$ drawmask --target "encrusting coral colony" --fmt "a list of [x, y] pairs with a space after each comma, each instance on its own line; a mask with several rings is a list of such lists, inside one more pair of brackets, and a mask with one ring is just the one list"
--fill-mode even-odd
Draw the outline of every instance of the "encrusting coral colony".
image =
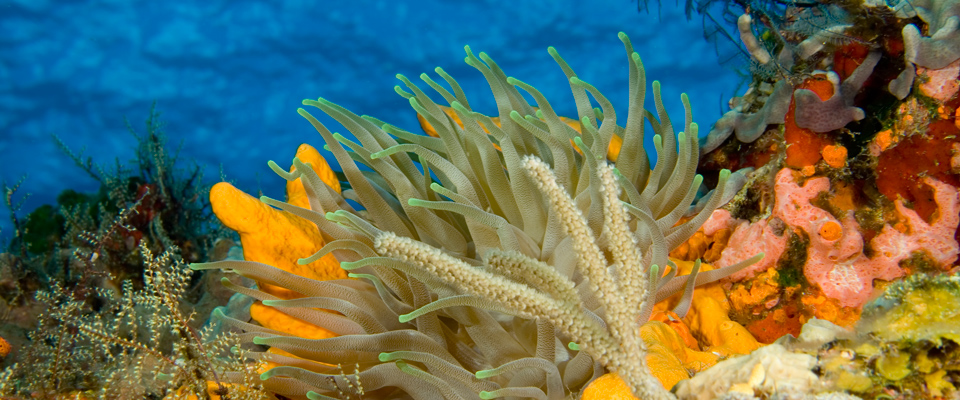
[[[901, 1], [895, 4], [871, 0], [861, 2], [726, 2], [725, 14], [733, 15], [743, 53], [752, 60], [749, 88], [702, 140], [684, 94], [684, 121], [673, 121], [665, 112], [658, 82], [652, 82], [653, 112], [644, 108], [648, 85], [640, 57], [622, 32], [629, 75], [629, 104], [620, 114], [596, 88], [580, 78], [552, 47], [549, 52], [568, 79], [578, 118], [560, 117], [539, 90], [506, 74], [489, 56], [466, 49], [466, 62], [484, 75], [496, 102], [496, 117], [474, 111], [459, 84], [440, 67], [435, 70], [442, 83], [422, 73], [431, 95], [402, 75], [396, 90], [414, 109], [425, 134], [414, 133], [368, 116], [360, 116], [322, 98], [302, 102], [337, 120], [350, 134], [334, 133], [303, 108], [298, 112], [314, 126], [340, 170], [336, 172], [316, 148], [301, 144], [288, 170], [270, 161], [271, 168], [287, 182], [285, 201], [249, 195], [224, 182], [210, 188], [210, 206], [222, 223], [239, 234], [243, 256], [190, 265], [194, 271], [237, 273], [245, 279], [221, 279], [235, 293], [229, 306], [213, 310], [210, 329], [240, 343], [236, 353], [252, 362], [204, 363], [215, 356], [192, 357], [193, 372], [169, 398], [203, 397], [202, 380], [209, 381], [209, 398], [344, 399], [631, 399], [757, 399], [956, 398], [960, 393], [960, 283], [957, 264], [960, 211], [960, 4], [955, 0]], [[656, 164], [643, 151], [644, 137], [654, 139]], [[183, 347], [203, 347], [181, 327]], [[703, 12], [714, 0], [688, 1], [688, 7]]]

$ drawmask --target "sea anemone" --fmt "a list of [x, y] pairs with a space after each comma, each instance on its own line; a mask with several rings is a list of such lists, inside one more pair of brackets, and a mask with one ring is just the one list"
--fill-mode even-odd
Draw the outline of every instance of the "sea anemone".
[[[717, 188], [694, 204], [702, 179], [695, 171], [698, 159], [698, 133], [686, 96], [684, 130], [677, 135], [661, 101], [658, 82], [652, 83], [657, 116], [643, 108], [646, 83], [643, 66], [626, 35], [621, 33], [629, 64], [629, 106], [625, 127], [619, 127], [613, 106], [596, 88], [580, 79], [552, 47], [548, 50], [567, 76], [579, 114], [579, 131], [566, 124], [537, 89], [505, 74], [489, 56], [466, 49], [466, 62], [484, 75], [497, 102], [498, 120], [473, 111], [458, 83], [439, 67], [436, 71], [450, 87], [445, 88], [424, 74], [420, 77], [450, 105], [442, 108], [406, 77], [398, 76], [407, 88], [396, 88], [438, 136], [417, 135], [367, 116], [362, 117], [324, 99], [303, 101], [334, 118], [352, 133], [356, 141], [330, 131], [303, 108], [297, 111], [317, 129], [346, 176], [342, 195], [324, 183], [311, 166], [295, 158], [290, 173], [271, 163], [274, 170], [288, 181], [302, 180], [309, 200], [309, 210], [264, 197], [264, 202], [316, 223], [327, 244], [314, 255], [300, 260], [302, 265], [332, 253], [353, 279], [314, 281], [268, 265], [242, 260], [193, 265], [197, 269], [223, 268], [301, 294], [302, 298], [282, 299], [254, 288], [234, 288], [288, 315], [332, 331], [337, 337], [310, 340], [219, 315], [227, 324], [244, 329], [247, 340], [273, 348], [263, 356], [277, 366], [263, 373], [264, 387], [286, 397], [315, 399], [361, 395], [378, 398], [455, 399], [511, 397], [558, 399], [577, 394], [587, 382], [608, 371], [618, 373], [639, 398], [672, 398], [648, 370], [639, 330], [656, 302], [687, 287], [678, 314], [688, 306], [693, 287], [724, 277], [754, 260], [726, 268], [678, 277], [667, 253], [687, 240], [731, 192], [730, 172], [722, 171]], [[645, 121], [652, 126], [659, 159], [652, 171], [642, 147]], [[615, 157], [606, 157], [612, 141], [623, 143]], [[535, 98], [536, 108], [526, 101], [520, 90]], [[601, 106], [593, 109], [588, 94]]]

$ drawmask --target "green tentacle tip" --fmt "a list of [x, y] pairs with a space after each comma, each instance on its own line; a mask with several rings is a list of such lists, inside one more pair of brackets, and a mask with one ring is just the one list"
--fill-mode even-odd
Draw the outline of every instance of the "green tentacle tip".
[[378, 356], [379, 361], [384, 362], [390, 361], [392, 353], [385, 352], [381, 352]]
[[579, 136], [575, 136], [573, 140], [576, 145], [582, 149], [585, 145], [582, 139], [583, 138]]
[[484, 379], [495, 376], [499, 375], [496, 369], [488, 369], [486, 370], [479, 370], [475, 373], [475, 377], [478, 379]]
[[417, 316], [412, 312], [413, 313], [403, 314], [399, 315], [398, 318], [399, 322], [404, 323], [408, 322], [416, 318]]
[[267, 340], [267, 338], [256, 336], [252, 339], [252, 340], [254, 344], [258, 344], [263, 345], [261, 344], [266, 344]]
[[487, 391], [483, 391], [479, 392], [479, 397], [482, 399], [493, 399], [497, 397], [493, 392]]
[[348, 271], [354, 269], [361, 267], [360, 265], [356, 265], [360, 263], [358, 262], [350, 262], [344, 261], [340, 263], [340, 267], [343, 269]]
[[355, 273], [348, 273], [348, 277], [358, 279], [363, 279], [374, 280], [378, 279], [377, 277], [371, 274]]
[[569, 343], [568, 344], [568, 348], [575, 351], [579, 351], [581, 350], [580, 346], [576, 343], [575, 342], [571, 342]]
[[326, 151], [330, 152], [331, 150], [330, 146], [326, 144], [324, 144], [322, 148]]
[[273, 307], [278, 301], [276, 300], [263, 300], [262, 303], [264, 305]]
[[267, 380], [273, 376], [274, 375], [269, 372], [271, 371], [267, 371], [263, 373], [258, 377], [262, 380]]

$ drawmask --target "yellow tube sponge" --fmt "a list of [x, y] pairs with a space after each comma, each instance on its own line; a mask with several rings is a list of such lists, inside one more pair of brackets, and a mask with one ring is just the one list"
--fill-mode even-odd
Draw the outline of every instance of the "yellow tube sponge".
[[[641, 327], [640, 334], [647, 348], [646, 362], [651, 372], [665, 388], [671, 388], [682, 380], [690, 378], [690, 371], [699, 372], [717, 363], [719, 358], [716, 354], [698, 351], [691, 349], [685, 345], [684, 340], [675, 330], [663, 322], [651, 321]], [[615, 373], [607, 373], [589, 384], [584, 390], [582, 400], [634, 399], [628, 386]]]
[[[337, 177], [326, 161], [315, 148], [308, 144], [301, 144], [298, 148], [295, 157], [302, 162], [310, 165], [312, 169], [316, 172], [320, 179], [338, 193], [342, 192], [340, 183]], [[286, 186], [287, 198], [287, 203], [303, 208], [310, 208], [305, 189], [300, 178], [287, 182]], [[290, 167], [290, 172], [293, 172], [294, 168]]]
[[[267, 264], [310, 279], [323, 280], [346, 278], [346, 272], [340, 268], [339, 263], [333, 255], [327, 255], [311, 263], [300, 266], [296, 260], [314, 253], [325, 244], [320, 232], [315, 224], [285, 211], [276, 209], [222, 181], [211, 188], [210, 200], [213, 211], [224, 225], [239, 233], [246, 260]], [[297, 150], [297, 158], [311, 167], [324, 182], [339, 193], [340, 186], [336, 176], [316, 149], [303, 143]], [[309, 208], [305, 190], [299, 178], [287, 183], [287, 198], [290, 203], [300, 207]], [[262, 284], [265, 292], [285, 298], [299, 297], [288, 290]]]
[[[307, 278], [322, 280], [346, 278], [346, 272], [341, 269], [336, 259], [331, 254], [311, 263], [302, 266], [297, 263], [298, 259], [313, 254], [325, 244], [315, 224], [287, 212], [275, 209], [255, 198], [237, 189], [228, 183], [222, 182], [211, 187], [210, 200], [214, 212], [223, 224], [239, 233], [246, 260], [270, 265]], [[262, 285], [263, 291], [281, 297], [290, 297], [293, 292], [268, 285]]]

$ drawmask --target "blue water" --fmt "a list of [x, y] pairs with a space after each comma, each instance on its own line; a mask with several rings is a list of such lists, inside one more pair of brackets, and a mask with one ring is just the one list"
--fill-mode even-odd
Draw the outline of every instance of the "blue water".
[[[0, 3], [0, 179], [10, 184], [27, 174], [21, 193], [31, 193], [19, 217], [42, 204], [55, 202], [56, 194], [67, 188], [94, 192], [98, 185], [61, 152], [50, 137], [55, 134], [76, 152], [82, 148], [99, 164], [131, 160], [135, 139], [127, 133], [124, 120], [141, 129], [153, 101], [162, 114], [171, 149], [182, 143], [181, 160], [194, 160], [205, 169], [207, 180], [219, 181], [221, 171], [242, 189], [282, 198], [282, 182], [265, 166], [268, 159], [286, 166], [299, 143], [322, 144], [318, 134], [295, 112], [303, 98], [325, 97], [360, 114], [368, 114], [415, 132], [418, 128], [415, 115], [405, 100], [392, 92], [397, 72], [415, 78], [439, 65], [458, 79], [477, 110], [493, 112], [489, 90], [480, 73], [463, 63], [463, 45], [489, 53], [507, 73], [539, 88], [562, 115], [576, 115], [569, 89], [561, 72], [545, 50], [553, 44], [583, 79], [597, 86], [621, 110], [627, 105], [627, 63], [617, 32], [628, 32], [646, 67], [648, 80], [661, 80], [668, 109], [676, 120], [683, 120], [679, 93], [688, 93], [703, 134], [725, 110], [723, 106], [739, 84], [737, 73], [719, 65], [711, 44], [703, 40], [699, 18], [688, 23], [680, 8], [669, 2], [651, 14], [636, 12], [637, 4], [628, 0], [452, 1], [262, 1], [240, 0], [195, 2], [114, 0], [110, 1], [10, 0]], [[11, 232], [6, 210], [0, 210], [0, 236], [5, 243]]]

